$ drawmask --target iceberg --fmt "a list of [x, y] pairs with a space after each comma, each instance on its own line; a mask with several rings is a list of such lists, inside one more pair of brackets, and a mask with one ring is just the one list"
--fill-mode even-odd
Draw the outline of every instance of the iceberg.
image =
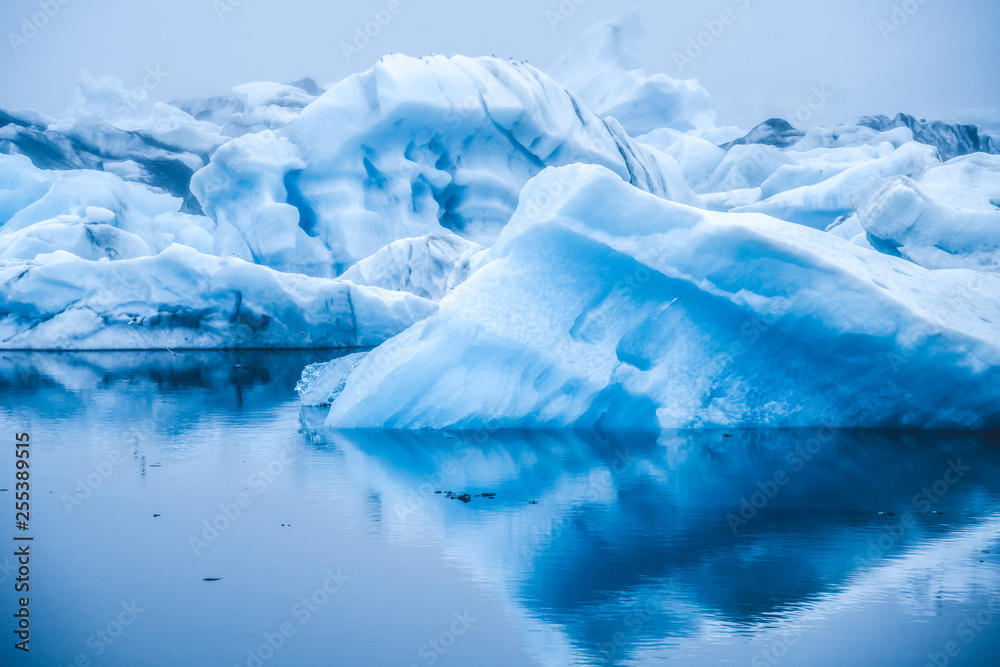
[[203, 251], [212, 251], [215, 223], [207, 217], [182, 213], [183, 203], [181, 198], [128, 181], [110, 173], [87, 169], [44, 170], [36, 168], [26, 156], [0, 154], [0, 259], [17, 260], [33, 260], [40, 254], [64, 251], [86, 259], [127, 259], [156, 254], [175, 241]]
[[717, 126], [708, 93], [697, 83], [644, 72], [637, 54], [647, 30], [636, 13], [592, 28], [547, 74], [522, 61], [495, 58], [386, 56], [370, 69], [323, 89], [313, 81], [245, 83], [220, 96], [160, 103], [110, 77], [81, 76], [71, 107], [58, 119], [27, 111], [0, 111], [0, 347], [38, 349], [325, 347], [378, 349], [309, 369], [300, 388], [303, 403], [330, 406], [331, 424], [401, 428], [762, 425], [813, 425], [827, 418], [846, 425], [982, 428], [996, 423], [996, 282], [1000, 277], [1000, 160], [995, 139], [971, 126], [877, 117], [830, 127], [797, 128], [777, 117], [747, 131]]
[[884, 116], [865, 117], [859, 120], [860, 125], [882, 132], [898, 128], [908, 128], [913, 134], [916, 141], [936, 147], [939, 151], [941, 159], [946, 161], [956, 157], [977, 153], [1000, 154], [1000, 139], [984, 132], [974, 125], [952, 124], [940, 121], [929, 121], [900, 113], [893, 119]]
[[673, 158], [633, 140], [615, 119], [601, 119], [558, 83], [528, 64], [494, 58], [441, 57], [413, 58], [394, 54], [384, 58], [369, 71], [343, 80], [305, 108], [297, 118], [278, 131], [241, 136], [215, 153], [209, 165], [195, 175], [191, 186], [206, 213], [219, 222], [220, 232], [247, 246], [239, 256], [279, 269], [334, 276], [396, 240], [435, 234], [454, 234], [485, 246], [491, 245], [514, 211], [522, 186], [544, 168], [581, 162], [605, 166], [634, 186], [677, 201], [697, 202]]
[[25, 263], [0, 264], [0, 349], [67, 350], [119, 349], [360, 348], [375, 346], [434, 312], [436, 303], [411, 295], [354, 285], [348, 282], [284, 274], [234, 258], [217, 258], [180, 245], [172, 245], [156, 256], [116, 261], [88, 261], [61, 250]]
[[310, 79], [306, 79], [288, 84], [265, 82], [254, 82], [236, 86], [230, 95], [207, 98], [194, 98], [176, 101], [170, 104], [200, 121], [206, 121], [218, 126], [221, 135], [233, 138], [266, 130], [277, 130], [294, 120], [302, 110], [324, 92]]
[[333, 401], [326, 423], [330, 427], [409, 429], [618, 427], [657, 428], [836, 425], [865, 427], [994, 428], [1000, 425], [1000, 275], [964, 270], [931, 271], [904, 260], [868, 250], [821, 231], [761, 215], [708, 212], [643, 193], [603, 167], [576, 165], [542, 172], [524, 188], [516, 214], [466, 281], [443, 299], [437, 313], [375, 349], [355, 368], [335, 367], [325, 382], [343, 387]]
[[58, 170], [67, 169], [106, 171], [182, 198], [185, 213], [200, 214], [201, 208], [188, 189], [191, 176], [208, 162], [210, 155], [227, 140], [215, 125], [197, 121], [182, 111], [169, 105], [149, 102], [148, 97], [141, 97], [110, 76], [97, 80], [85, 72], [79, 82], [73, 104], [66, 114], [57, 119], [33, 112], [15, 112], [0, 110], [0, 154], [27, 156], [38, 169]]
[[[742, 149], [750, 151], [733, 169], [750, 171], [758, 177], [767, 174], [760, 186], [758, 201], [733, 207], [731, 212], [757, 212], [818, 229], [826, 229], [841, 217], [853, 213], [856, 199], [875, 181], [894, 176], [918, 178], [927, 170], [940, 164], [935, 147], [915, 142], [909, 142], [897, 148], [886, 142], [866, 149], [843, 148], [832, 151], [818, 150], [797, 155], [781, 154], [789, 163], [772, 167], [777, 161], [773, 158], [757, 160], [754, 156], [765, 150], [769, 153], [779, 149], [763, 146], [738, 146], [731, 150]], [[758, 171], [748, 170], [748, 166], [762, 166]]]

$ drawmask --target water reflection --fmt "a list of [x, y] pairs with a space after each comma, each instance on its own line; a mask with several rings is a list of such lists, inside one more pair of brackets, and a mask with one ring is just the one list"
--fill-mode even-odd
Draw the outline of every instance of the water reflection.
[[[1000, 544], [1000, 459], [994, 438], [980, 435], [843, 431], [680, 432], [657, 434], [529, 433], [330, 433], [314, 430], [320, 441], [354, 453], [347, 457], [378, 484], [383, 499], [396, 507], [388, 516], [396, 538], [420, 543], [430, 532], [447, 544], [450, 555], [507, 595], [513, 612], [536, 631], [559, 628], [564, 657], [587, 662], [627, 662], [691, 643], [756, 637], [804, 627], [903, 592], [903, 611], [914, 617], [934, 616], [943, 599], [985, 605], [1000, 596], [996, 567], [980, 565], [978, 555]], [[439, 499], [437, 491], [497, 493], [496, 500], [474, 498], [469, 504]], [[303, 421], [313, 430], [319, 417], [305, 412]]]
[[[1000, 604], [1000, 449], [995, 436], [963, 433], [870, 432], [829, 430], [631, 433], [555, 432], [336, 432], [323, 428], [324, 410], [299, 408], [292, 389], [304, 365], [332, 357], [330, 352], [142, 354], [0, 353], [0, 417], [36, 430], [50, 488], [69, 488], [95, 452], [105, 452], [108, 433], [125, 434], [135, 456], [135, 481], [123, 473], [109, 480], [84, 512], [62, 517], [49, 510], [49, 541], [72, 540], [50, 567], [50, 577], [86, 564], [88, 548], [109, 520], [122, 528], [99, 552], [112, 605], [139, 592], [153, 607], [198, 617], [170, 577], [154, 585], [120, 574], [170, 544], [170, 573], [203, 566], [187, 549], [188, 534], [246, 487], [246, 473], [285, 453], [289, 470], [210, 552], [216, 573], [255, 572], [252, 590], [213, 589], [229, 616], [201, 619], [206, 634], [190, 636], [191, 653], [178, 662], [172, 638], [178, 629], [147, 623], [142, 646], [161, 646], [176, 664], [240, 664], [243, 648], [273, 626], [276, 609], [290, 593], [315, 585], [296, 572], [324, 572], [331, 555], [378, 563], [383, 576], [354, 576], [354, 601], [339, 611], [331, 606], [323, 632], [301, 638], [268, 664], [327, 664], [331, 646], [352, 647], [345, 664], [427, 664], [419, 652], [425, 618], [450, 615], [457, 608], [441, 592], [459, 578], [485, 591], [503, 610], [484, 634], [471, 633], [435, 664], [491, 664], [656, 664], [669, 659], [684, 664], [778, 664], [922, 664], [950, 641], [962, 641], [962, 654], [949, 664], [987, 664], [1000, 648], [999, 632], [983, 629], [967, 645], [955, 629], [965, 616]], [[51, 599], [81, 619], [65, 650], [53, 639], [53, 659], [69, 661], [94, 622], [69, 582]], [[154, 492], [159, 524], [128, 517], [128, 504], [141, 503]], [[422, 627], [398, 646], [386, 640], [384, 623], [369, 620], [392, 618], [399, 636], [407, 625]], [[489, 635], [513, 636], [517, 649], [496, 647]], [[405, 575], [411, 596], [386, 586]], [[271, 547], [279, 540], [283, 568], [275, 568]], [[295, 509], [297, 531], [285, 527], [288, 508]], [[150, 491], [147, 462], [158, 466]], [[441, 563], [428, 564], [427, 553], [439, 553]]]

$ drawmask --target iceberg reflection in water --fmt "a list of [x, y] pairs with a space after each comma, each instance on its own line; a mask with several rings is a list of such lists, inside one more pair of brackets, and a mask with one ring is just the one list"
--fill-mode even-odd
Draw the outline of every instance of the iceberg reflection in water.
[[[329, 358], [329, 353], [237, 353], [67, 354], [7, 353], [0, 355], [0, 419], [8, 431], [32, 432], [34, 565], [32, 586], [33, 664], [71, 664], [81, 653], [96, 664], [161, 665], [499, 664], [699, 664], [922, 665], [944, 655], [950, 664], [988, 665], [1000, 648], [1000, 449], [990, 435], [840, 430], [628, 433], [556, 432], [333, 432], [322, 427], [325, 410], [300, 408], [292, 389], [304, 364]], [[116, 637], [101, 634], [132, 601], [143, 611]], [[11, 608], [14, 587], [3, 584], [0, 603]], [[0, 493], [6, 517], [14, 505], [9, 491]], [[13, 480], [13, 463], [5, 457], [0, 473]], [[15, 659], [8, 642], [0, 661]]]

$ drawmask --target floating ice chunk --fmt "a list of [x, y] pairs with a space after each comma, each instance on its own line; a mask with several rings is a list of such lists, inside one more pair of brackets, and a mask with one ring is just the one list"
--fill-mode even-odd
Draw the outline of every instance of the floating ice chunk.
[[303, 406], [318, 407], [329, 406], [342, 391], [346, 383], [346, 379], [368, 354], [368, 351], [350, 354], [326, 363], [314, 364], [305, 368], [300, 379], [295, 388]]
[[[326, 422], [335, 427], [421, 428], [799, 426], [837, 425], [871, 427], [981, 428], [1000, 426], [1000, 276], [972, 271], [930, 271], [909, 262], [858, 247], [831, 234], [760, 215], [711, 213], [662, 200], [637, 190], [603, 168], [580, 165], [544, 172], [525, 187], [517, 213], [468, 280], [441, 301], [439, 312], [372, 351], [350, 375]], [[573, 184], [556, 197], [549, 195], [553, 179]]]

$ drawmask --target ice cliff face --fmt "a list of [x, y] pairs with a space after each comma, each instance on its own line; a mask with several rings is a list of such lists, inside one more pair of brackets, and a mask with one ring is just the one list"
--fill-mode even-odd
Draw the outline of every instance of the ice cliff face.
[[996, 141], [973, 127], [882, 116], [830, 127], [798, 128], [774, 118], [749, 131], [716, 127], [708, 94], [699, 85], [643, 71], [636, 54], [646, 29], [635, 15], [594, 27], [547, 74], [523, 62], [493, 58], [386, 56], [374, 67], [323, 90], [308, 78], [289, 84], [254, 82], [220, 96], [158, 104], [108, 78], [82, 77], [71, 108], [57, 119], [30, 112], [0, 111], [0, 348], [57, 349], [379, 346], [307, 373], [300, 390], [309, 403], [332, 403], [329, 423], [336, 426], [445, 427], [812, 425], [828, 419], [844, 425], [982, 428], [997, 425], [1000, 301], [1000, 167]]

